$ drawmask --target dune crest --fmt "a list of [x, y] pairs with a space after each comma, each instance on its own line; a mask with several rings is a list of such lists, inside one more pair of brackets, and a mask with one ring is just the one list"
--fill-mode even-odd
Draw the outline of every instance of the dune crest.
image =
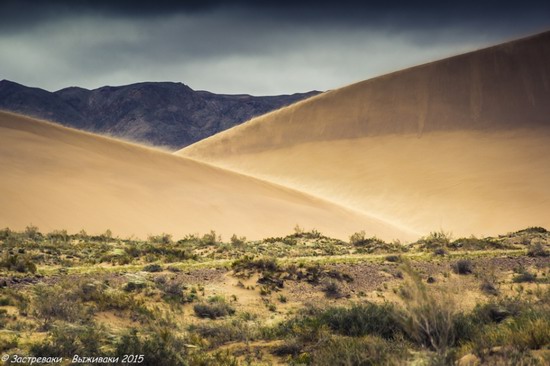
[[396, 72], [331, 91], [257, 118], [181, 150], [179, 154], [288, 186], [361, 211], [419, 232], [441, 229], [452, 231], [456, 235], [492, 235], [534, 225], [550, 227], [550, 68], [550, 31], [538, 35]]

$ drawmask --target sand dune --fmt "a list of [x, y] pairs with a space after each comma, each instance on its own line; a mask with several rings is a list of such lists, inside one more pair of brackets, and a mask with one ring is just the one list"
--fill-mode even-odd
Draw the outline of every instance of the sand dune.
[[550, 226], [550, 31], [539, 35], [400, 71], [335, 90], [255, 119], [181, 150], [179, 154], [282, 184], [358, 210], [420, 233], [441, 229], [452, 231], [456, 235], [495, 234], [534, 225]]
[[167, 153], [142, 147], [5, 112], [0, 112], [0, 165], [2, 173], [0, 181], [0, 226], [21, 229], [31, 223], [43, 230], [64, 229], [74, 232], [84, 229], [92, 233], [99, 233], [109, 229], [121, 236], [135, 235], [140, 237], [165, 232], [180, 237], [190, 233], [204, 233], [212, 229], [223, 235], [226, 240], [234, 233], [252, 238], [289, 234], [297, 223], [306, 228], [317, 228], [327, 234], [343, 238], [362, 228], [378, 230], [387, 238], [410, 236], [410, 234], [374, 219], [299, 192]]

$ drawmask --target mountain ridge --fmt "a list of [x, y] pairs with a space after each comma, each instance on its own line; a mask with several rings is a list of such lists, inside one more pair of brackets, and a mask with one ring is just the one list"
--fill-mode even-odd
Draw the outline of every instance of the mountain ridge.
[[316, 91], [275, 96], [263, 96], [217, 94], [203, 90], [195, 91], [183, 83], [169, 82], [144, 82], [120, 86], [105, 86], [91, 90], [79, 87], [68, 87], [52, 92], [37, 88], [29, 87], [7, 80], [1, 80], [0, 85], [0, 109], [57, 122], [63, 125], [97, 133], [105, 133], [121, 138], [174, 149], [182, 147], [243, 122], [253, 117], [290, 104], [320, 93]]

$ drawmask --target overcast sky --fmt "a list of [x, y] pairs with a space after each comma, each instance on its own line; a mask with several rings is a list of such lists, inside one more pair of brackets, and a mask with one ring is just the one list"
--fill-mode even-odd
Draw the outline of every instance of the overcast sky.
[[207, 90], [218, 93], [242, 93], [262, 95], [331, 89], [399, 69], [550, 29], [550, 1], [455, 1], [452, 6], [442, 1], [378, 1], [359, 5], [349, 0], [321, 1], [221, 1], [209, 0], [181, 1], [159, 0], [148, 1], [68, 0], [0, 0], [0, 78], [53, 91], [68, 86], [79, 86], [91, 89], [106, 85], [120, 85], [143, 81], [167, 81], [182, 82], [197, 90]]

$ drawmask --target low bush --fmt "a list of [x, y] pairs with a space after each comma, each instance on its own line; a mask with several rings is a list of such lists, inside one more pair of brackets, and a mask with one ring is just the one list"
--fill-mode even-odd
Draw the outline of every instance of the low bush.
[[378, 365], [397, 365], [401, 364], [405, 361], [406, 351], [402, 348], [383, 339], [370, 336], [359, 338], [337, 336], [333, 336], [325, 340], [314, 349], [311, 353], [311, 364], [320, 366], [349, 365], [375, 366]]
[[60, 286], [50, 286], [39, 284], [33, 288], [33, 293], [32, 308], [35, 316], [44, 322], [44, 326], [55, 320], [60, 320], [75, 323], [85, 323], [91, 320], [94, 311], [89, 307], [84, 306], [80, 301], [78, 293], [71, 289], [64, 288]]
[[546, 257], [550, 256], [550, 253], [545, 247], [542, 243], [538, 242], [533, 244], [529, 245], [527, 254], [531, 257]]
[[115, 345], [115, 354], [121, 357], [124, 355], [144, 355], [144, 361], [139, 365], [150, 366], [154, 366], [158, 365], [167, 366], [189, 365], [189, 356], [186, 348], [187, 343], [185, 339], [177, 335], [171, 330], [166, 327], [156, 327], [151, 330], [139, 336], [137, 330], [133, 329], [125, 333]]
[[550, 314], [546, 308], [533, 310], [523, 311], [519, 316], [511, 316], [506, 321], [502, 321], [497, 324], [489, 324], [482, 328], [476, 337], [472, 340], [471, 345], [475, 353], [481, 357], [486, 358], [494, 347], [501, 347], [505, 349], [514, 349], [521, 352], [540, 349], [550, 344]]
[[432, 232], [427, 236], [420, 239], [417, 243], [421, 245], [419, 246], [424, 249], [431, 250], [438, 248], [447, 248], [451, 242], [452, 236], [451, 234], [443, 231], [438, 231], [436, 232]]
[[194, 305], [193, 309], [196, 315], [201, 318], [206, 318], [215, 319], [226, 316], [235, 314], [235, 309], [222, 298], [215, 297], [210, 299], [206, 302], [202, 302]]
[[401, 261], [401, 257], [397, 255], [389, 255], [385, 257], [385, 260], [389, 262], [399, 262]]
[[241, 258], [236, 260], [232, 264], [232, 268], [236, 273], [245, 271], [246, 270], [250, 271], [253, 270], [261, 272], [277, 272], [282, 271], [278, 263], [275, 258], [260, 258], [256, 259], [250, 256], [245, 256]]
[[0, 262], [0, 266], [10, 271], [14, 271], [22, 273], [36, 273], [37, 268], [36, 266], [28, 255], [14, 254], [10, 254], [7, 251], [3, 258]]
[[223, 344], [231, 342], [240, 341], [244, 342], [258, 339], [260, 335], [258, 326], [252, 322], [239, 319], [232, 319], [220, 322], [218, 321], [203, 322], [190, 326], [189, 331], [198, 335], [202, 338], [208, 340], [210, 348], [217, 347]]
[[452, 264], [452, 268], [454, 272], [458, 274], [463, 275], [469, 274], [473, 272], [473, 264], [471, 260], [466, 259], [462, 259]]
[[452, 300], [444, 297], [438, 298], [424, 285], [418, 275], [408, 269], [409, 277], [405, 289], [401, 295], [404, 300], [404, 305], [399, 312], [399, 323], [405, 334], [413, 341], [418, 344], [429, 348], [436, 352], [441, 357], [445, 358], [448, 354], [450, 348], [456, 345], [459, 341], [470, 338], [473, 331], [471, 319], [456, 311]]
[[31, 344], [30, 352], [33, 356], [42, 357], [62, 356], [71, 357], [76, 354], [83, 355], [99, 355], [104, 353], [100, 350], [106, 337], [105, 331], [101, 328], [93, 324], [87, 325], [78, 325], [62, 323], [58, 323], [53, 328], [48, 337], [43, 342]]
[[143, 271], [150, 272], [159, 272], [163, 271], [163, 269], [161, 265], [157, 264], [148, 264], [150, 265], [146, 265], [143, 269]]
[[522, 272], [514, 276], [512, 280], [515, 283], [524, 283], [528, 282], [530, 283], [534, 282], [538, 279], [537, 278], [536, 274], [531, 273], [527, 271], [522, 271]]

